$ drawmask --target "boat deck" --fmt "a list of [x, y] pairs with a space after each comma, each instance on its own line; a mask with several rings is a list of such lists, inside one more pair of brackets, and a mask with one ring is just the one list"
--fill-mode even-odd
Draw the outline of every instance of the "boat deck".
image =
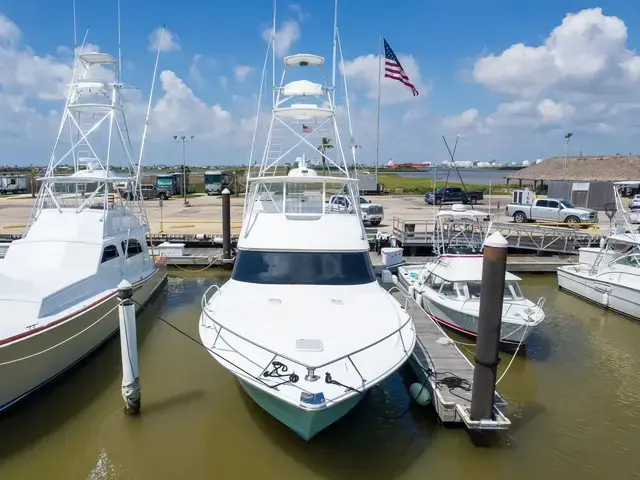
[[[427, 382], [437, 414], [443, 423], [463, 423], [470, 429], [500, 430], [508, 428], [510, 421], [501, 413], [507, 404], [496, 391], [494, 404], [495, 422], [477, 422], [470, 420], [468, 411], [471, 405], [471, 392], [473, 384], [474, 366], [453, 342], [447, 341], [448, 337], [401, 285], [397, 285], [397, 289], [393, 289], [392, 295], [405, 307], [413, 319], [418, 339], [410, 364], [420, 383]], [[425, 379], [425, 371], [430, 371], [429, 379]], [[461, 382], [461, 386], [448, 386]], [[393, 285], [383, 284], [389, 289]]]

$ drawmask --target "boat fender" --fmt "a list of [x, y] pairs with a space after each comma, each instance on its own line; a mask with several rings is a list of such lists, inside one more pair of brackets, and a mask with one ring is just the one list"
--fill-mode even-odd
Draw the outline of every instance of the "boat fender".
[[602, 302], [604, 306], [609, 306], [609, 294], [608, 292], [604, 292], [602, 298]]
[[411, 397], [418, 405], [422, 406], [426, 406], [430, 403], [431, 399], [431, 395], [426, 385], [419, 383], [412, 383], [409, 389], [409, 392]]
[[411, 284], [408, 288], [408, 293], [410, 297], [415, 299], [415, 287], [412, 285]]

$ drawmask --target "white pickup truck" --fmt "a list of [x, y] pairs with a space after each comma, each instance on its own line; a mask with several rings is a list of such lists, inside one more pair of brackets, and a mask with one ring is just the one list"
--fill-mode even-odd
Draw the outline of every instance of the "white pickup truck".
[[532, 204], [517, 204], [511, 203], [506, 205], [505, 214], [513, 219], [517, 223], [523, 223], [529, 221], [554, 222], [574, 224], [583, 223], [599, 223], [598, 215], [596, 210], [587, 208], [577, 207], [567, 200], [547, 198], [547, 199], [535, 199]]
[[[364, 223], [368, 223], [372, 226], [376, 226], [380, 224], [384, 217], [384, 208], [380, 205], [373, 203], [360, 195], [359, 199], [362, 218]], [[333, 195], [327, 203], [327, 210], [335, 212], [344, 211], [353, 211], [353, 207], [349, 198], [343, 195]]]

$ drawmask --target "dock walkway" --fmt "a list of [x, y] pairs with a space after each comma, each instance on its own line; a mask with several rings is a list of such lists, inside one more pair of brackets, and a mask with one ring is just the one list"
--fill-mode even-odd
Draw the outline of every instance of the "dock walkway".
[[[500, 411], [508, 405], [496, 391], [494, 411], [496, 420], [492, 422], [474, 422], [469, 417], [469, 409], [471, 405], [471, 392], [473, 384], [474, 366], [453, 342], [447, 340], [448, 336], [427, 314], [423, 308], [415, 301], [401, 285], [382, 284], [388, 289], [393, 287], [392, 294], [396, 300], [404, 306], [413, 319], [418, 339], [410, 364], [421, 384], [426, 381], [432, 396], [432, 402], [441, 421], [445, 423], [464, 423], [468, 428], [498, 430], [509, 428], [510, 422]], [[425, 371], [433, 372], [427, 380]], [[462, 386], [454, 386], [458, 383]]]

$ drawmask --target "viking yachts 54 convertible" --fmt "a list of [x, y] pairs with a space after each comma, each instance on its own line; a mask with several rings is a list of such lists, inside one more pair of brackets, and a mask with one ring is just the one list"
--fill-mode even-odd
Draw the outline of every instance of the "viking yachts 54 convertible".
[[[137, 197], [128, 202], [118, 194], [115, 185], [124, 181], [133, 183], [139, 192], [139, 162], [134, 162], [119, 94], [121, 86], [117, 59], [105, 53], [87, 52], [78, 56], [54, 151], [41, 184], [36, 203], [22, 238], [11, 243], [4, 259], [0, 261], [0, 379], [0, 409], [7, 408], [66, 370], [100, 345], [118, 330], [118, 286], [123, 279], [133, 285], [134, 299], [138, 307], [144, 304], [166, 279], [166, 268], [158, 265], [149, 256], [146, 240], [148, 226], [145, 213]], [[64, 176], [55, 175], [57, 167], [65, 162], [74, 164], [74, 173]], [[115, 165], [123, 167], [127, 174], [119, 176], [110, 168]]]
[[[285, 58], [281, 85], [277, 86], [268, 138], [261, 160], [249, 168], [244, 217], [237, 247], [237, 256], [231, 279], [211, 295], [205, 294], [199, 328], [202, 342], [221, 365], [238, 378], [246, 393], [267, 412], [305, 439], [309, 439], [352, 409], [368, 390], [391, 375], [409, 358], [416, 340], [412, 319], [397, 301], [376, 282], [369, 255], [369, 245], [359, 209], [332, 210], [327, 202], [332, 195], [342, 195], [355, 205], [359, 196], [355, 174], [355, 145], [352, 141], [350, 161], [346, 160], [335, 114], [334, 86], [306, 79], [287, 82], [288, 75], [322, 77], [324, 57], [299, 53]], [[306, 154], [322, 156], [323, 174], [307, 167]], [[298, 166], [283, 176], [276, 168], [288, 158]], [[316, 147], [329, 137], [337, 146], [330, 152]]]

